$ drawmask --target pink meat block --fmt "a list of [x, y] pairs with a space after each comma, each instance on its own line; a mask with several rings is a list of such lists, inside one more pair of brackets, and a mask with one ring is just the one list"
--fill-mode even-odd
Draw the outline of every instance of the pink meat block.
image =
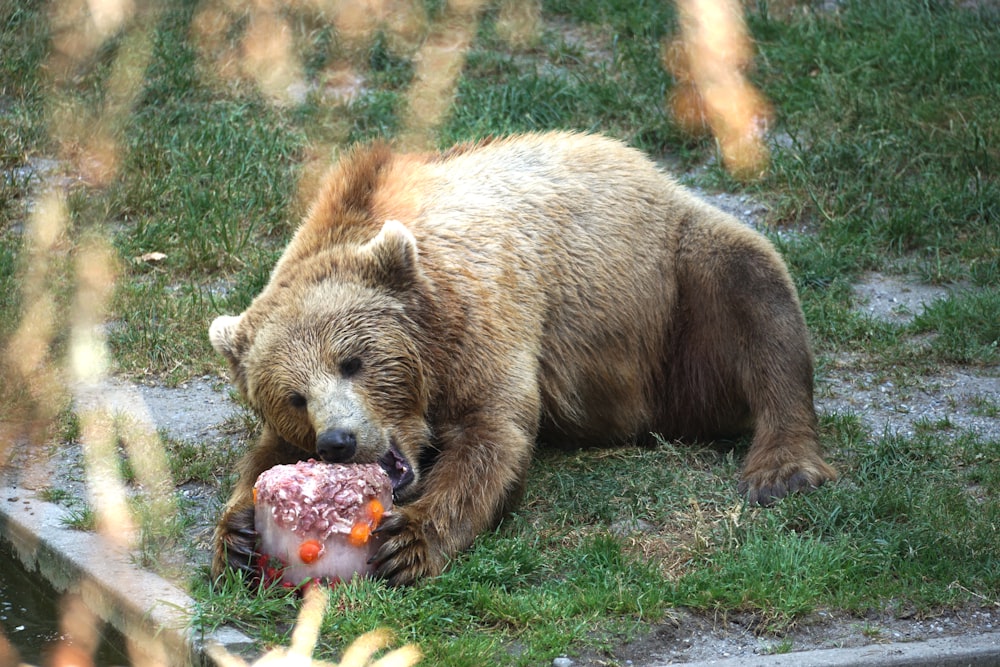
[[308, 579], [342, 581], [369, 574], [372, 570], [368, 562], [380, 544], [373, 532], [392, 504], [392, 488], [388, 477], [378, 464], [328, 464], [310, 460], [271, 468], [259, 476], [254, 487], [255, 525], [260, 538], [260, 553], [284, 566], [280, 573], [283, 584], [298, 585]]

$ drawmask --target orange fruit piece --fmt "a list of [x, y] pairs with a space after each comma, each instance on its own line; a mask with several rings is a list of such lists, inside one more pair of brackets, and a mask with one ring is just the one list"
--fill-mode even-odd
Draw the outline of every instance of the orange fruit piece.
[[314, 539], [303, 541], [299, 548], [299, 557], [303, 562], [308, 564], [313, 562], [319, 558], [323, 550], [323, 545], [318, 541]]
[[361, 546], [367, 543], [370, 537], [371, 532], [371, 528], [369, 524], [365, 522], [357, 522], [352, 528], [348, 537], [348, 541], [350, 545], [357, 547]]
[[385, 511], [385, 509], [381, 502], [377, 499], [372, 499], [369, 504], [368, 509], [375, 525], [378, 525]]

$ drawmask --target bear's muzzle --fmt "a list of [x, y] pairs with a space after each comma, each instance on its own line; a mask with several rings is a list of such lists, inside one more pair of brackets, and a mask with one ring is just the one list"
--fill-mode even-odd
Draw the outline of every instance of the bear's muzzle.
[[346, 463], [352, 460], [357, 451], [357, 436], [353, 430], [342, 428], [333, 428], [320, 433], [316, 441], [316, 451], [321, 460], [328, 463]]

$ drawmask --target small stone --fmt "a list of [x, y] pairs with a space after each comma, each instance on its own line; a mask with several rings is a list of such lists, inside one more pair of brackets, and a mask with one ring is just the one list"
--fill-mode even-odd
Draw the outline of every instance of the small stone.
[[616, 537], [623, 538], [634, 534], [647, 533], [651, 532], [655, 528], [652, 524], [642, 519], [624, 519], [612, 523], [609, 527], [609, 532]]
[[552, 663], [552, 667], [570, 667], [574, 664], [572, 660], [565, 656], [560, 656], [553, 659]]

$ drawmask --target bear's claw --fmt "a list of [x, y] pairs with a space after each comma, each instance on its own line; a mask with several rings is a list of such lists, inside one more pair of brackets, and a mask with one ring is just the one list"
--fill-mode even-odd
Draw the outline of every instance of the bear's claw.
[[377, 529], [378, 534], [389, 536], [368, 563], [375, 565], [375, 574], [393, 586], [402, 586], [411, 585], [421, 578], [437, 575], [443, 570], [445, 559], [440, 549], [436, 549], [430, 544], [417, 523], [406, 517], [405, 510], [389, 515]]
[[768, 473], [747, 473], [739, 483], [738, 488], [739, 493], [745, 496], [748, 503], [764, 506], [769, 506], [791, 493], [800, 492], [810, 492], [821, 486], [826, 482], [835, 480], [837, 476], [832, 468], [820, 461], [820, 466], [814, 470], [809, 470], [799, 467], [790, 472], [784, 474], [780, 471], [772, 471]]
[[254, 528], [254, 507], [250, 507], [233, 513], [219, 528], [220, 533], [217, 538], [216, 570], [222, 570], [217, 566], [221, 563], [234, 570], [249, 572], [253, 570], [253, 560], [256, 554], [257, 532]]

